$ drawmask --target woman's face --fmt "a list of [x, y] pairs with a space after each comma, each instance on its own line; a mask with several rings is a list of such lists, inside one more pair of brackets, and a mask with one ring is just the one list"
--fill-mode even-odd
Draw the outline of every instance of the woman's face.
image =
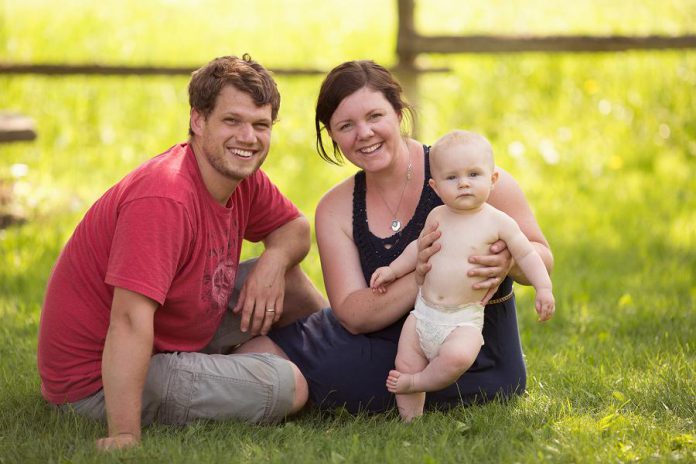
[[373, 90], [367, 87], [363, 87], [344, 99], [335, 110], [329, 122], [329, 135], [338, 145], [342, 153], [351, 163], [366, 171], [377, 171], [386, 167], [393, 161], [402, 142], [400, 128], [401, 118], [381, 92]]

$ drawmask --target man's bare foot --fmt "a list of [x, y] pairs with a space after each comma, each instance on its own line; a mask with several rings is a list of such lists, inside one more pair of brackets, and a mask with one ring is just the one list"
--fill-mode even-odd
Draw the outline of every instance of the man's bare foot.
[[417, 392], [413, 385], [413, 381], [414, 375], [402, 373], [396, 370], [391, 370], [386, 381], [386, 386], [389, 392], [400, 394]]

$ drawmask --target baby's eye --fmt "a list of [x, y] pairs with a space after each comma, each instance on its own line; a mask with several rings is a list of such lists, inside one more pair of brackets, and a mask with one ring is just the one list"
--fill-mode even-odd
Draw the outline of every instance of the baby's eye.
[[475, 177], [479, 176], [479, 173], [475, 172], [473, 172], [468, 175], [471, 177]]
[[446, 177], [446, 180], [456, 180], [457, 178], [457, 177], [453, 175], [450, 175]]

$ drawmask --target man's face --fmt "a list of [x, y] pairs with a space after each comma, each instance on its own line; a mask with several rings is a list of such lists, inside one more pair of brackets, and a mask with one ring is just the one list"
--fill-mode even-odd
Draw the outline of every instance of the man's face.
[[261, 165], [267, 156], [270, 146], [272, 123], [272, 112], [271, 105], [257, 106], [251, 96], [231, 85], [226, 85], [221, 91], [217, 98], [214, 109], [206, 118], [194, 108], [191, 113], [191, 125], [196, 143], [201, 147], [204, 160], [212, 169], [213, 173], [220, 181], [231, 180], [237, 183], [255, 172]]

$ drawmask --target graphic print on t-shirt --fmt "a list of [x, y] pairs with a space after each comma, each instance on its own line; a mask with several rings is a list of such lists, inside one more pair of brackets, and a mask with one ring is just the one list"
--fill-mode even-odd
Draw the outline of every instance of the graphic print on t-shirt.
[[229, 255], [225, 259], [219, 262], [212, 276], [211, 283], [211, 310], [217, 313], [225, 310], [234, 285], [234, 281], [236, 274], [237, 266], [235, 261]]
[[[201, 299], [206, 303], [206, 311], [209, 316], [213, 317], [225, 311], [233, 289], [238, 265], [237, 248], [237, 237], [233, 234], [227, 234], [227, 244], [216, 243], [215, 245], [212, 240], [213, 234], [209, 233], [208, 237], [211, 248], [208, 252], [205, 275], [203, 277], [203, 282]], [[232, 222], [236, 223], [236, 218], [232, 218]]]

